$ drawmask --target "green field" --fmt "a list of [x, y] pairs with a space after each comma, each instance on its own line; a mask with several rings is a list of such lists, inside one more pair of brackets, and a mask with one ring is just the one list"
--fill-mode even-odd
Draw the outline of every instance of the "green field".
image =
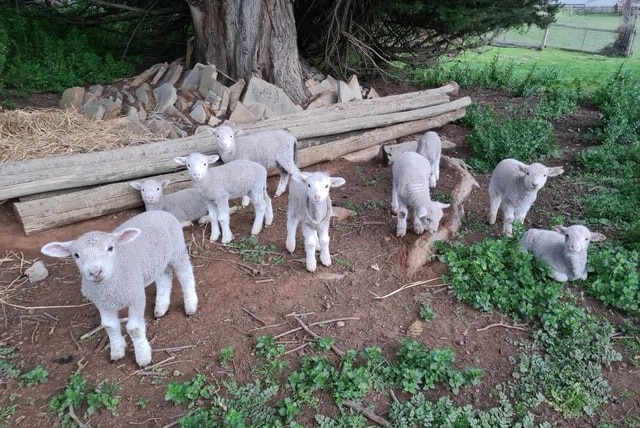
[[[556, 17], [556, 22], [550, 26], [545, 47], [593, 52], [598, 52], [612, 43], [616, 35], [610, 31], [616, 30], [621, 25], [621, 16], [611, 13], [593, 13], [571, 14], [564, 9]], [[541, 45], [543, 38], [544, 30], [536, 27], [528, 29], [514, 29], [497, 38], [498, 42], [537, 47]], [[640, 57], [640, 38], [636, 38], [633, 51], [635, 57]]]

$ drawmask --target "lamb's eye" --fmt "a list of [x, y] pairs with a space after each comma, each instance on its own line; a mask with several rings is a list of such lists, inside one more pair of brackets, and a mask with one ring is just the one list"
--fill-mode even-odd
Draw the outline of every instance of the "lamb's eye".
[[79, 257], [81, 256], [77, 253], [74, 253], [74, 257], [77, 259], [81, 258]]
[[159, 191], [161, 189], [159, 187], [155, 190]]
[[112, 252], [113, 250], [113, 246], [109, 246], [108, 248], [108, 252]]
[[327, 184], [326, 183], [325, 188], [329, 188], [329, 185]]
[[208, 165], [205, 161], [204, 166], [205, 167], [209, 166]]

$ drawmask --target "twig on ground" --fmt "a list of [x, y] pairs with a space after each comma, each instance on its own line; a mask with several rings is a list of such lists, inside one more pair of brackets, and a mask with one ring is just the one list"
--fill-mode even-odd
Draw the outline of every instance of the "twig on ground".
[[277, 324], [267, 325], [259, 327], [258, 327], [248, 330], [248, 332], [254, 332], [252, 331], [262, 330], [268, 328], [274, 327], [278, 327], [287, 324], [285, 323], [281, 323]]
[[24, 306], [10, 303], [5, 300], [0, 299], [0, 303], [5, 305], [19, 309], [30, 310], [64, 309], [84, 307], [86, 306], [94, 304], [90, 302], [82, 304], [76, 305], [71, 305], [49, 306]]
[[[101, 325], [100, 325], [95, 328], [84, 334], [80, 337], [80, 340], [84, 340], [88, 338], [94, 334], [100, 331], [105, 328]], [[128, 317], [124, 317], [119, 319], [120, 323], [123, 323], [128, 321]]]
[[[434, 278], [427, 280], [418, 281], [404, 285], [394, 291], [387, 294], [383, 296], [379, 296], [376, 294], [370, 291], [375, 297], [375, 299], [384, 299], [393, 295], [399, 292], [413, 287], [418, 286], [424, 285], [432, 281], [441, 280], [441, 276], [437, 278]], [[447, 286], [447, 284], [436, 284], [432, 285], [427, 286], [429, 287], [440, 287]]]
[[72, 340], [75, 344], [77, 348], [78, 351], [82, 351], [80, 350], [82, 349], [79, 343], [76, 339], [71, 330], [69, 330], [69, 333]]
[[355, 402], [347, 399], [343, 400], [343, 404], [352, 409], [363, 414], [365, 417], [381, 426], [385, 427], [389, 427], [391, 426], [390, 422], [369, 410], [364, 408], [361, 404]]
[[88, 426], [81, 421], [77, 416], [74, 411], [73, 405], [69, 405], [69, 415], [80, 428], [88, 428]]
[[283, 355], [287, 355], [298, 351], [299, 350], [303, 349], [309, 345], [308, 343], [303, 343], [305, 344], [300, 345], [297, 347], [292, 349], [285, 352], [284, 353]]
[[[306, 332], [312, 336], [316, 339], [321, 339], [321, 336], [318, 335], [311, 330], [298, 316], [294, 316], [294, 318]], [[337, 355], [341, 357], [344, 356], [344, 352], [339, 349], [334, 345], [332, 343], [331, 348]]]
[[256, 320], [263, 324], [263, 326], [268, 324], [266, 322], [254, 314], [250, 311], [245, 308], [241, 308], [242, 310]]
[[494, 323], [496, 324], [491, 324], [482, 328], [476, 329], [476, 332], [484, 331], [494, 327], [503, 327], [508, 329], [512, 329], [524, 331], [528, 331], [530, 329], [522, 326], [526, 326], [526, 324], [513, 325], [513, 326], [502, 323]]
[[[361, 318], [355, 317], [346, 317], [344, 318], [338, 318], [324, 321], [320, 321], [312, 323], [309, 324], [310, 327], [313, 326], [324, 324], [329, 324], [334, 322], [350, 320], [358, 320]], [[274, 336], [274, 339], [276, 339], [299, 331], [303, 329], [301, 327], [297, 327], [297, 328], [292, 329]]]

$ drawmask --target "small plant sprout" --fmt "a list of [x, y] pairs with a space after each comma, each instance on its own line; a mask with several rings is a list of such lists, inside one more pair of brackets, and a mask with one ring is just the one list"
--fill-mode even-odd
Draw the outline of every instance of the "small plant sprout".
[[219, 357], [220, 365], [224, 367], [230, 362], [233, 360], [235, 353], [234, 346], [230, 345], [221, 350], [220, 353]]

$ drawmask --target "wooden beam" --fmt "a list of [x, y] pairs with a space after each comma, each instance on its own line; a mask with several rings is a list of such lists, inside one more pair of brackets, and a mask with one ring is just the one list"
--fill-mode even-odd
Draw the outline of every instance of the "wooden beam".
[[[47, 198], [14, 203], [14, 209], [26, 235], [87, 219], [140, 206], [142, 202], [139, 193], [125, 182], [108, 184], [89, 189], [58, 195]], [[465, 113], [464, 108], [437, 116], [377, 129], [344, 137], [322, 144], [301, 149], [298, 155], [300, 168], [319, 163], [337, 159], [343, 155], [402, 137], [438, 127], [463, 117]], [[162, 175], [158, 178], [170, 178], [172, 183], [167, 191], [171, 192], [188, 186], [190, 182], [186, 170], [178, 173]]]
[[[177, 165], [172, 161], [173, 157], [195, 152], [210, 154], [217, 152], [212, 136], [207, 133], [178, 139], [128, 146], [113, 150], [6, 163], [0, 164], [0, 200], [57, 190], [115, 182], [177, 171]], [[455, 110], [470, 103], [468, 97], [450, 102], [430, 105], [434, 98], [442, 95], [443, 91], [450, 91], [452, 86], [448, 85], [433, 90], [333, 105], [323, 109], [316, 109], [270, 120], [261, 121], [256, 125], [240, 125], [240, 129], [259, 129], [251, 126], [288, 129], [299, 139], [312, 138], [377, 127], [436, 115], [446, 111]], [[436, 94], [430, 96], [425, 98], [425, 94]], [[420, 105], [424, 108], [413, 108]]]

